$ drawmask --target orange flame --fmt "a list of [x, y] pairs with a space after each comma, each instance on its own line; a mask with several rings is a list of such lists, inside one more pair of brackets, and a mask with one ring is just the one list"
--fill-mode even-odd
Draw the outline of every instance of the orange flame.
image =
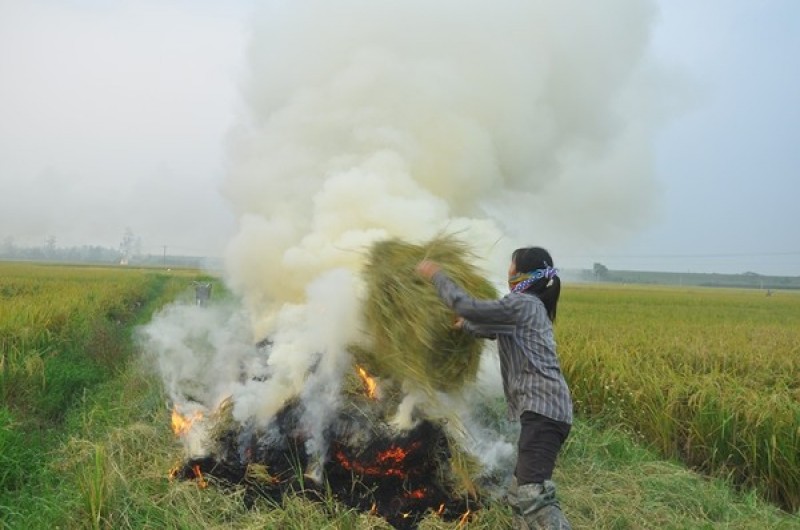
[[358, 373], [364, 384], [365, 390], [369, 398], [373, 400], [377, 398], [377, 384], [374, 378], [372, 378], [361, 366], [357, 366]]
[[467, 511], [460, 517], [457, 528], [461, 528], [466, 525], [467, 525], [471, 518], [471, 512], [468, 508]]
[[176, 405], [172, 412], [171, 424], [173, 432], [178, 436], [185, 436], [191, 428], [193, 423], [203, 417], [202, 412], [196, 412], [191, 416], [184, 416], [180, 414]]
[[445, 504], [443, 503], [441, 504], [440, 504], [439, 508], [436, 513], [439, 517], [440, 516], [444, 513], [445, 508]]
[[204, 477], [200, 469], [199, 465], [194, 465], [193, 468], [194, 473], [197, 480], [197, 484], [202, 490], [208, 486], [208, 482]]

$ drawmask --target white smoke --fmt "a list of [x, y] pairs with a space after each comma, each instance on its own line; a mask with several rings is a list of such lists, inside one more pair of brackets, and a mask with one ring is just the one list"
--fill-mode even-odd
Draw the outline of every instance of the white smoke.
[[[299, 302], [309, 279], [332, 267], [358, 268], [368, 243], [390, 235], [419, 241], [457, 223], [482, 254], [503, 234], [511, 241], [497, 249], [503, 254], [515, 241], [567, 247], [622, 233], [645, 215], [652, 182], [649, 144], [655, 107], [643, 58], [654, 12], [652, 4], [636, 0], [614, 0], [602, 3], [560, 2], [405, 1], [388, 4], [364, 0], [320, 1], [273, 2], [260, 13], [250, 47], [251, 75], [245, 88], [248, 110], [231, 137], [231, 168], [224, 190], [240, 219], [239, 230], [228, 250], [228, 277], [256, 314], [271, 313], [283, 302]], [[474, 235], [469, 228], [489, 218], [494, 221]]]
[[[335, 269], [325, 273], [308, 285], [305, 304], [284, 304], [276, 318], [276, 331], [269, 339], [268, 356], [253, 333], [247, 314], [235, 305], [223, 303], [201, 306], [178, 303], [168, 306], [138, 332], [142, 347], [153, 359], [171, 400], [185, 416], [201, 415], [205, 418], [226, 399], [232, 399], [234, 419], [246, 424], [252, 420], [263, 427], [290, 399], [300, 396], [304, 404], [303, 424], [309, 437], [309, 454], [325, 455], [324, 432], [338, 409], [340, 384], [344, 371], [353, 367], [346, 347], [356, 339], [353, 323], [358, 320], [358, 301], [354, 296], [354, 275], [345, 269]], [[198, 421], [184, 441], [191, 455], [201, 454], [206, 441], [204, 424]]]
[[[284, 2], [275, 0], [256, 14], [249, 50], [249, 74], [243, 87], [244, 112], [229, 138], [229, 171], [223, 190], [238, 220], [238, 230], [226, 253], [226, 282], [244, 303], [250, 328], [232, 341], [269, 337], [274, 342], [267, 363], [268, 382], [249, 379], [224, 389], [235, 396], [234, 416], [267, 422], [289, 397], [302, 397], [309, 411], [307, 424], [323, 427], [326, 411], [336, 404], [339, 378], [350, 362], [344, 346], [359, 336], [360, 270], [370, 243], [391, 236], [419, 242], [443, 231], [459, 233], [485, 259], [480, 265], [502, 277], [510, 250], [516, 245], [539, 244], [559, 253], [625, 234], [645, 219], [653, 186], [650, 144], [659, 116], [655, 67], [645, 58], [655, 9], [652, 1], [628, 0], [543, 2], [460, 0], [377, 2], [370, 0], [307, 0]], [[203, 379], [209, 366], [231, 363], [212, 377], [224, 377], [238, 354], [222, 347], [216, 359], [188, 375]], [[396, 421], [409, 421], [412, 410], [402, 410]], [[183, 350], [175, 349], [174, 361], [186, 361]]]
[[166, 391], [173, 402], [180, 403], [189, 401], [209, 407], [214, 407], [231, 392], [232, 387], [257, 357], [248, 319], [241, 310], [226, 304], [205, 307], [181, 304], [175, 304], [167, 307], [153, 318], [148, 325], [139, 330], [139, 337], [144, 346], [144, 350], [151, 355], [164, 382]]
[[248, 379], [234, 389], [234, 417], [241, 421], [253, 418], [263, 424], [269, 421], [288, 400], [305, 392], [309, 399], [304, 399], [308, 424], [324, 430], [325, 418], [332, 418], [337, 405], [339, 385], [343, 372], [351, 367], [350, 357], [345, 347], [356, 338], [357, 328], [352, 324], [358, 320], [358, 302], [354, 295], [354, 276], [349, 271], [337, 269], [322, 275], [308, 286], [305, 304], [284, 304], [276, 317], [270, 352], [266, 362], [267, 381]]

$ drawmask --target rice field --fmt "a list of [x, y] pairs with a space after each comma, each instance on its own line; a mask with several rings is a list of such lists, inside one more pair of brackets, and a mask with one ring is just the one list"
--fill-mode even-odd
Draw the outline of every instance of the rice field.
[[766, 498], [794, 513], [800, 508], [800, 293], [788, 291], [773, 292], [767, 297], [766, 291], [571, 285], [563, 290], [556, 330], [564, 372], [571, 386], [577, 409], [583, 416], [600, 418], [609, 423], [622, 426], [665, 456], [677, 458], [696, 470], [730, 479], [733, 483], [760, 491]]
[[104, 380], [123, 355], [113, 338], [166, 283], [179, 277], [179, 273], [166, 274], [157, 270], [98, 267], [80, 267], [40, 265], [25, 263], [0, 263], [0, 394], [6, 407], [35, 413], [43, 419], [57, 419], [70, 394], [79, 391], [84, 382]]
[[[576, 402], [579, 418], [556, 469], [563, 505], [575, 528], [800, 528], [797, 511], [800, 479], [800, 293], [753, 291], [566, 284], [555, 329], [563, 366]], [[197, 272], [48, 266], [0, 263], [0, 498], [0, 528], [41, 527], [80, 528], [389, 528], [382, 520], [348, 510], [329, 498], [321, 506], [292, 496], [279, 505], [260, 502], [248, 509], [242, 502], [242, 492], [168, 480], [168, 469], [181, 460], [182, 448], [169, 430], [169, 414], [159, 380], [133, 354], [129, 328], [164, 301], [185, 296]], [[505, 528], [511, 519], [507, 507], [495, 504], [477, 513], [468, 528]], [[431, 517], [420, 528], [462, 528]], [[784, 512], [762, 502], [763, 497], [784, 508]], [[502, 422], [502, 401], [493, 405]], [[699, 471], [700, 475], [688, 471], [678, 460]]]
[[29, 486], [61, 433], [65, 419], [91, 389], [113, 378], [130, 356], [129, 329], [147, 305], [161, 296], [174, 297], [178, 289], [185, 289], [189, 280], [185, 273], [118, 268], [61, 266], [0, 262], [0, 414], [0, 509], [5, 497]]

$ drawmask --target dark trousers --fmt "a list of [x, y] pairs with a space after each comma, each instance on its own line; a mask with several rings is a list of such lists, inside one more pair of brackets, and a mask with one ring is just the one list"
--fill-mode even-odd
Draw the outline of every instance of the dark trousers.
[[534, 483], [541, 483], [552, 478], [553, 471], [558, 453], [571, 428], [570, 424], [554, 420], [530, 411], [524, 411], [520, 418], [521, 430], [518, 445], [518, 457], [515, 473], [519, 485]]

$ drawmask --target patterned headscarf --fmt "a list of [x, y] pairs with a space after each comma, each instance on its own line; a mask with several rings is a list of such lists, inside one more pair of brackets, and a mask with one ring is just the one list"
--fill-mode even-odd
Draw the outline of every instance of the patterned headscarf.
[[515, 293], [523, 292], [531, 286], [535, 282], [543, 278], [551, 279], [557, 276], [558, 270], [555, 268], [548, 266], [546, 268], [538, 269], [525, 273], [519, 273], [509, 278], [508, 282], [512, 292]]

